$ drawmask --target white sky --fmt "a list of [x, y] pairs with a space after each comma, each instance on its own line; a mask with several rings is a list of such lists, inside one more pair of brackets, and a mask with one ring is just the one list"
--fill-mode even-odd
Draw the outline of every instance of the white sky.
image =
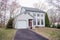
[[38, 3], [40, 1], [38, 0], [17, 0], [17, 1], [21, 6], [32, 7], [33, 7], [33, 5], [34, 3]]
[[39, 1], [44, 2], [46, 1], [44, 0], [16, 0], [16, 2], [18, 2], [21, 6], [32, 7], [33, 7], [34, 2], [35, 3], [38, 3]]

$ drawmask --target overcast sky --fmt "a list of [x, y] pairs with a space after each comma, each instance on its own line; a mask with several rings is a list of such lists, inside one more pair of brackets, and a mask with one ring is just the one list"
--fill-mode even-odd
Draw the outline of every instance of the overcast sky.
[[36, 3], [40, 0], [19, 0], [16, 2], [19, 2], [21, 6], [33, 7], [32, 6], [34, 5], [32, 4], [36, 2]]
[[[35, 3], [38, 3], [39, 1], [44, 2], [46, 1], [44, 0], [16, 0], [16, 2], [17, 2], [22, 6], [29, 7], [33, 7], [34, 2]], [[12, 0], [13, 1], [15, 0]], [[11, 0], [10, 0], [10, 1], [11, 1]]]

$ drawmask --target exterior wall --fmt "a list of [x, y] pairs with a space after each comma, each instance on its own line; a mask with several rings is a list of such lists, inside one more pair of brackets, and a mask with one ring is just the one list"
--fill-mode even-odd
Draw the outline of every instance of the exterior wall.
[[29, 21], [29, 19], [33, 19], [34, 18], [27, 14], [21, 14], [20, 16], [16, 17], [13, 23], [14, 23], [14, 27], [18, 21], [26, 20], [27, 24], [28, 29], [29, 27], [28, 19]]
[[22, 14], [16, 18], [18, 19], [16, 20], [23, 20], [26, 19], [24, 20], [28, 19], [32, 19], [34, 18], [27, 14]]
[[[34, 16], [34, 18], [33, 22], [36, 18], [36, 25], [33, 25], [34, 28], [36, 26], [45, 27], [45, 13], [34, 12], [30, 12], [30, 14]], [[38, 19], [40, 19], [40, 25], [37, 24]], [[41, 18], [43, 21], [43, 25], [41, 25]], [[40, 14], [39, 15], [39, 16], [36, 15]], [[42, 15], [43, 15], [43, 16], [42, 17]]]
[[[21, 11], [21, 14], [15, 18], [14, 22], [13, 22], [15, 27], [17, 21], [18, 23], [19, 19], [21, 21], [22, 20], [26, 20], [27, 24], [28, 29], [29, 28], [29, 24], [28, 20], [30, 19], [34, 19], [32, 21], [32, 27], [36, 27], [37, 26], [41, 27], [45, 27], [45, 13], [35, 12], [31, 12], [29, 11], [28, 13], [27, 11], [25, 15], [25, 11], [23, 8], [24, 11]], [[33, 24], [33, 22], [36, 18], [36, 25]], [[40, 25], [37, 24], [38, 20], [39, 18], [40, 20]], [[43, 21], [43, 25], [41, 25], [41, 18]], [[30, 13], [31, 15], [32, 16], [29, 15]], [[39, 16], [36, 15], [40, 14], [39, 15]], [[42, 15], [44, 16], [41, 16]]]

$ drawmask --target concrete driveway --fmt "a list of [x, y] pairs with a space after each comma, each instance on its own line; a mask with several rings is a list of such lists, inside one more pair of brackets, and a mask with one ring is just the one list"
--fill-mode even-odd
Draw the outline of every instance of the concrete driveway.
[[42, 37], [44, 36], [39, 35], [32, 31], [28, 29], [19, 29], [16, 33], [15, 38], [14, 36], [14, 40], [47, 40], [49, 39]]

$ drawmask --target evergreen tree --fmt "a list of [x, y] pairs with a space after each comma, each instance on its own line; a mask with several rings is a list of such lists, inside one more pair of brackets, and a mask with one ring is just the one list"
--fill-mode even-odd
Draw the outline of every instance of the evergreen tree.
[[48, 14], [46, 12], [45, 17], [45, 25], [46, 27], [50, 27], [49, 18], [48, 19]]
[[5, 28], [13, 28], [13, 18], [10, 18], [7, 24], [7, 27]]

